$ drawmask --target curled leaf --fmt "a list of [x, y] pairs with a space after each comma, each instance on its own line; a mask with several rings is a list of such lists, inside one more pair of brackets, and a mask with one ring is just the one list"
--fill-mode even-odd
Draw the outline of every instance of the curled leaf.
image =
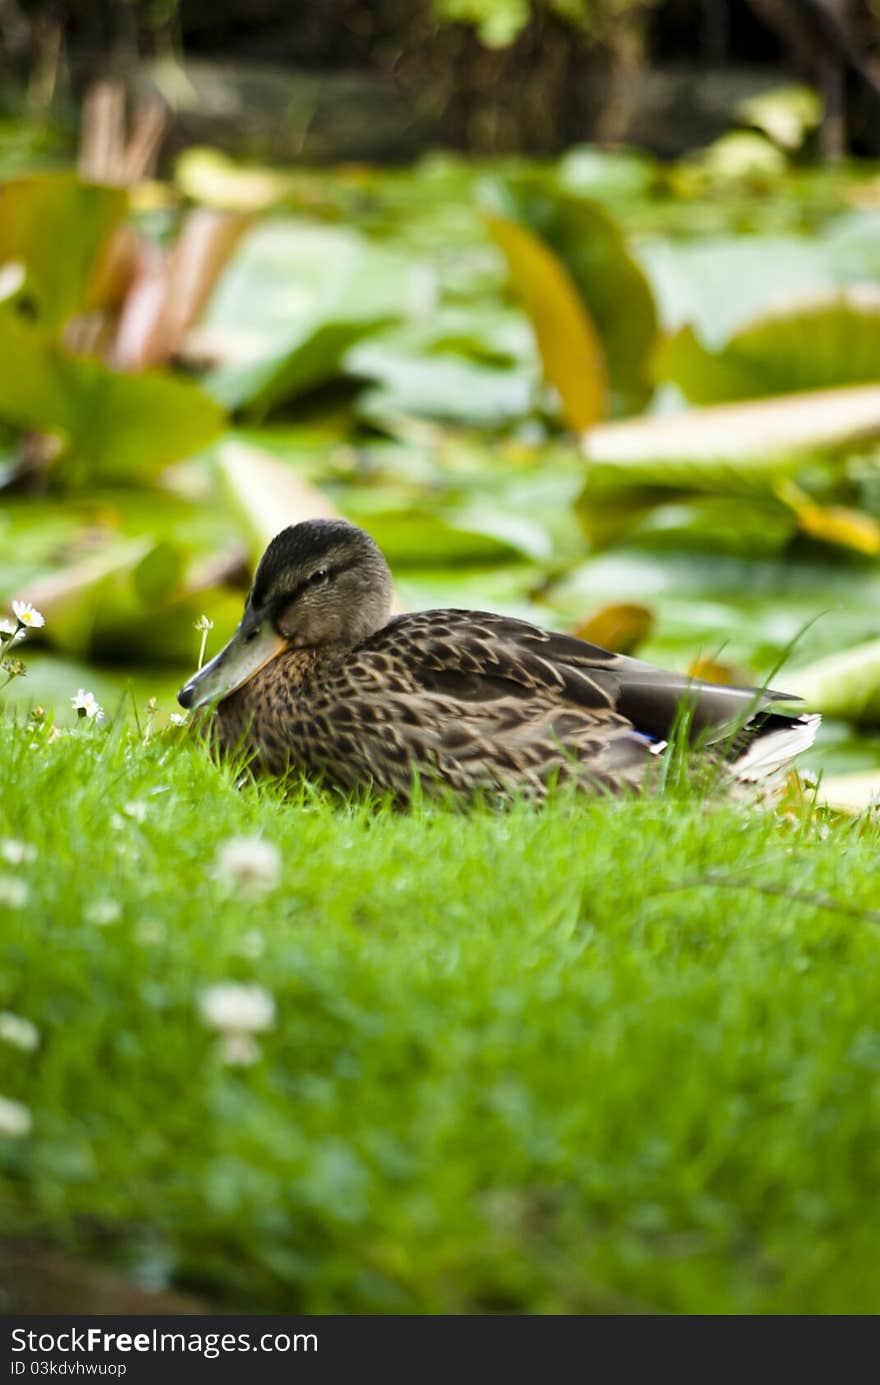
[[532, 322], [546, 378], [557, 389], [565, 419], [576, 430], [586, 429], [603, 417], [606, 411], [606, 371], [601, 341], [565, 266], [531, 231], [513, 221], [490, 215], [486, 221], [491, 234], [505, 255], [514, 285]]
[[634, 603], [620, 603], [604, 606], [587, 617], [573, 632], [579, 638], [617, 653], [631, 654], [651, 636], [655, 622], [653, 612], [647, 607]]
[[650, 362], [657, 338], [657, 313], [652, 290], [642, 268], [630, 252], [625, 235], [611, 215], [596, 202], [550, 189], [545, 182], [527, 174], [483, 184], [482, 194], [492, 216], [525, 229], [558, 260], [563, 267], [602, 346], [608, 394], [603, 414], [619, 415], [635, 412], [644, 406], [653, 391]]
[[299, 477], [291, 466], [283, 463], [267, 451], [236, 440], [229, 440], [217, 447], [218, 466], [227, 494], [245, 529], [252, 561], [255, 565], [270, 540], [285, 527], [312, 518], [340, 518], [339, 512], [322, 493]]
[[806, 455], [880, 435], [880, 385], [864, 385], [691, 409], [672, 414], [655, 415], [603, 424], [588, 431], [581, 446], [590, 467], [590, 482], [614, 485], [656, 485], [714, 491], [738, 491], [758, 487], [772, 491], [780, 478], [799, 469]]
[[219, 470], [228, 496], [244, 528], [251, 557], [256, 562], [272, 538], [284, 527], [312, 518], [339, 518], [339, 512], [321, 492], [301, 479], [292, 467], [283, 463], [267, 451], [236, 440], [229, 440], [218, 445], [216, 453]]
[[741, 687], [750, 685], [751, 680], [748, 674], [732, 665], [708, 658], [697, 658], [687, 667], [687, 672], [690, 677], [711, 683], [727, 686]]
[[790, 479], [786, 479], [775, 489], [779, 498], [795, 512], [801, 531], [817, 539], [871, 556], [880, 555], [880, 525], [871, 515], [845, 506], [823, 506], [817, 503]]
[[880, 381], [880, 289], [861, 285], [798, 299], [758, 314], [740, 327], [720, 349], [712, 350], [703, 345], [692, 327], [686, 326], [667, 338], [656, 354], [654, 368], [657, 379], [674, 382], [693, 403], [708, 404], [800, 391]]

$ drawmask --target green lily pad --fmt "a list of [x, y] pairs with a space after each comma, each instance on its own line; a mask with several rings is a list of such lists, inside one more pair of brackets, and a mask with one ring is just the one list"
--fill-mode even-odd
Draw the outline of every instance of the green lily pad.
[[508, 424], [532, 412], [536, 403], [538, 379], [534, 370], [518, 369], [496, 369], [450, 353], [440, 352], [417, 358], [399, 354], [393, 346], [378, 340], [364, 343], [349, 354], [346, 365], [350, 371], [377, 381], [379, 387], [365, 392], [358, 401], [359, 411], [366, 417], [380, 423], [394, 414], [412, 415], [489, 427]]
[[880, 725], [880, 640], [873, 640], [828, 656], [796, 671], [788, 680], [790, 690], [800, 696], [812, 708], [834, 717], [871, 725]]
[[801, 468], [809, 455], [853, 444], [880, 435], [880, 384], [813, 391], [703, 407], [605, 424], [590, 430], [583, 441], [583, 452], [589, 464], [589, 487], [659, 486], [720, 492], [772, 491], [781, 478]]
[[334, 378], [341, 373], [341, 364], [346, 354], [353, 345], [387, 323], [388, 318], [368, 318], [359, 320], [323, 322], [313, 319], [301, 323], [282, 346], [269, 354], [250, 361], [218, 367], [205, 379], [205, 388], [225, 409], [232, 411], [246, 409], [249, 414], [265, 415], [274, 407]]
[[205, 329], [242, 343], [230, 359], [222, 362], [205, 378], [206, 389], [227, 408], [263, 415], [279, 405], [344, 373], [342, 361], [351, 346], [402, 314], [406, 306], [408, 262], [370, 243], [352, 231], [278, 217], [248, 234], [223, 276], [205, 318]]
[[110, 480], [134, 483], [154, 477], [163, 467], [200, 449], [220, 432], [224, 414], [196, 383], [161, 370], [129, 375], [115, 372], [96, 359], [73, 356], [43, 331], [8, 309], [0, 312], [0, 420], [60, 436], [65, 450], [57, 463], [68, 485]]
[[0, 266], [11, 261], [23, 264], [26, 271], [26, 294], [36, 320], [47, 329], [57, 329], [87, 304], [91, 280], [99, 257], [110, 233], [126, 216], [129, 195], [121, 189], [85, 183], [72, 173], [54, 172], [12, 179], [0, 186]]
[[742, 326], [720, 349], [713, 351], [703, 345], [691, 327], [685, 327], [668, 339], [658, 353], [656, 368], [658, 379], [675, 383], [690, 400], [701, 405], [790, 392], [880, 381], [880, 291], [860, 287], [823, 295], [805, 302], [795, 302], [758, 316]]

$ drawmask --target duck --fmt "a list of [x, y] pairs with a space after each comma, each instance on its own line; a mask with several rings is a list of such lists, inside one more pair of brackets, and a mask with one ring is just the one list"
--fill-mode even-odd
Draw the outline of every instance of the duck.
[[542, 797], [559, 780], [593, 792], [642, 791], [654, 781], [684, 707], [697, 757], [720, 767], [728, 783], [754, 783], [778, 774], [812, 743], [821, 717], [788, 707], [796, 698], [772, 690], [717, 685], [665, 669], [507, 615], [468, 609], [433, 609], [394, 615], [391, 571], [379, 547], [365, 531], [341, 519], [311, 519], [286, 527], [271, 540], [258, 564], [240, 623], [229, 643], [179, 690], [180, 706], [196, 713], [221, 752], [244, 748], [255, 765], [272, 776], [298, 774], [345, 792], [368, 788], [407, 805], [416, 791], [442, 791], [458, 797]]

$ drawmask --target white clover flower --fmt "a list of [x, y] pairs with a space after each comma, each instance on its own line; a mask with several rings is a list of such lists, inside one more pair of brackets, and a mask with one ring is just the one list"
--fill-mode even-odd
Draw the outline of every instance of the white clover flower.
[[19, 840], [8, 838], [0, 842], [0, 857], [8, 864], [14, 866], [33, 862], [37, 856], [37, 850], [33, 845]]
[[28, 602], [18, 601], [12, 601], [13, 612], [20, 626], [34, 629], [45, 626], [45, 618], [39, 611]]
[[28, 901], [30, 892], [27, 882], [15, 876], [0, 876], [0, 906], [16, 909], [23, 908]]
[[180, 727], [188, 725], [188, 717], [184, 714], [175, 712], [170, 714], [169, 720], [172, 725]]
[[84, 916], [87, 922], [103, 927], [114, 924], [120, 919], [122, 912], [121, 907], [118, 902], [110, 898], [95, 899], [86, 909]]
[[24, 1051], [33, 1051], [39, 1046], [39, 1032], [36, 1026], [28, 1019], [9, 1011], [2, 1011], [0, 1015], [0, 1040]]
[[33, 1122], [30, 1110], [20, 1102], [0, 1096], [0, 1137], [19, 1138], [27, 1136], [31, 1131]]
[[201, 993], [199, 1007], [203, 1022], [220, 1033], [218, 1052], [222, 1061], [234, 1066], [248, 1066], [259, 1058], [261, 1049], [253, 1035], [271, 1027], [275, 1018], [275, 1003], [273, 997], [261, 987], [236, 983], [223, 983], [208, 988]]
[[223, 1032], [248, 1033], [260, 1032], [271, 1027], [275, 1017], [275, 1003], [273, 997], [260, 986], [235, 983], [222, 983], [207, 988], [200, 994], [199, 1007], [203, 1022], [210, 1027]]
[[223, 843], [217, 853], [215, 871], [217, 878], [228, 886], [240, 888], [243, 893], [251, 897], [256, 897], [274, 890], [279, 884], [281, 873], [281, 856], [277, 847], [258, 836], [232, 838]]
[[104, 712], [92, 692], [80, 688], [71, 699], [71, 704], [81, 718], [103, 720]]

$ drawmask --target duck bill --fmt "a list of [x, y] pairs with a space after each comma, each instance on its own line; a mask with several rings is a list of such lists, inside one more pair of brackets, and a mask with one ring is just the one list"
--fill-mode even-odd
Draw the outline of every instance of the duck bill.
[[178, 692], [178, 701], [184, 708], [193, 710], [210, 703], [215, 703], [230, 695], [249, 681], [263, 668], [287, 649], [287, 642], [272, 629], [260, 627], [256, 634], [237, 632], [225, 647]]

